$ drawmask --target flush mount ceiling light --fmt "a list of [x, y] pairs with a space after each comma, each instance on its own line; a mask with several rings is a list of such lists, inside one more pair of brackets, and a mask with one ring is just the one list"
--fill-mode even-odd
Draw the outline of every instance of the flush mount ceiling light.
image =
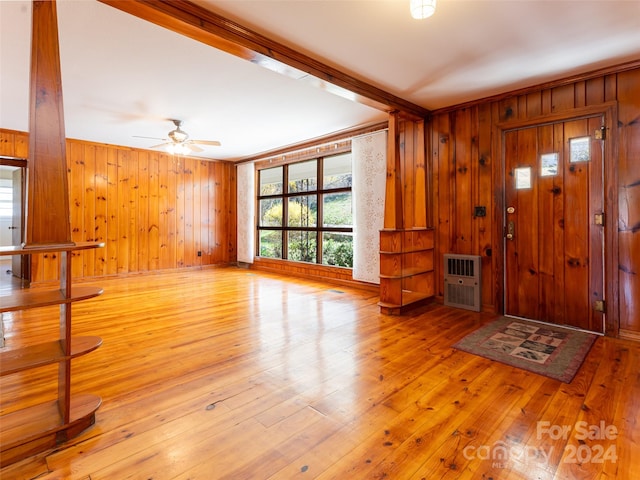
[[415, 19], [422, 19], [427, 18], [431, 16], [435, 13], [436, 5], [436, 0], [410, 0], [410, 10], [411, 16]]

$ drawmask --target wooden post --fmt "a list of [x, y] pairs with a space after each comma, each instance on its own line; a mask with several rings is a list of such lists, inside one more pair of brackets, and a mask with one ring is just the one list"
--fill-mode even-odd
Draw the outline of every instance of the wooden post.
[[427, 228], [427, 177], [425, 156], [426, 152], [425, 147], [425, 122], [422, 120], [414, 123], [415, 145], [414, 153], [415, 157], [415, 173], [414, 177], [415, 183], [414, 192], [415, 198], [413, 227]]
[[62, 88], [56, 6], [55, 0], [45, 1], [33, 1], [30, 94], [29, 152], [28, 167], [28, 210], [25, 248], [53, 244], [72, 244], [69, 211], [69, 199], [67, 173]]
[[427, 178], [425, 155], [425, 120], [402, 117], [398, 112], [392, 112], [389, 117], [387, 160], [387, 172], [385, 194], [384, 228], [380, 233], [380, 310], [386, 314], [400, 314], [409, 308], [419, 305], [433, 298], [434, 292], [434, 230], [428, 227]]
[[403, 205], [403, 196], [401, 178], [400, 147], [399, 120], [399, 112], [392, 112], [389, 116], [387, 153], [387, 171], [385, 196], [384, 229], [402, 229], [404, 224]]

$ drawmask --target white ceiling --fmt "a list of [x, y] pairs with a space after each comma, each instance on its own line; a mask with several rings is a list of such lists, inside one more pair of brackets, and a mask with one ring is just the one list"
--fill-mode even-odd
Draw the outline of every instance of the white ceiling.
[[[199, 0], [199, 4], [354, 77], [428, 109], [436, 109], [640, 58], [640, 1], [544, 1], [481, 1], [439, 0], [435, 16], [420, 22], [409, 17], [408, 0], [353, 0], [349, 1], [287, 0]], [[385, 113], [290, 78], [159, 27], [93, 0], [58, 0], [58, 10], [66, 134], [71, 138], [142, 148], [161, 142], [134, 136], [164, 138], [173, 127], [167, 118], [180, 118], [192, 139], [220, 140], [222, 147], [207, 147], [201, 157], [235, 160], [353, 127], [387, 119]], [[30, 2], [0, 0], [0, 127], [27, 131], [31, 9]]]

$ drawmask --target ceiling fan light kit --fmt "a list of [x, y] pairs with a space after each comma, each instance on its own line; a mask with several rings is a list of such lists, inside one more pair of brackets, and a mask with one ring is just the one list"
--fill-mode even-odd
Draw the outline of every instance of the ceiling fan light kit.
[[411, 16], [415, 19], [423, 19], [427, 18], [431, 16], [435, 13], [436, 5], [436, 0], [410, 0], [410, 10]]
[[168, 137], [175, 143], [180, 143], [184, 142], [188, 139], [189, 135], [187, 133], [180, 129], [182, 122], [179, 120], [172, 120], [176, 126], [176, 128], [168, 133]]
[[166, 147], [167, 152], [172, 155], [188, 155], [191, 151], [191, 150], [188, 145], [181, 143], [178, 143], [174, 144], [168, 144]]

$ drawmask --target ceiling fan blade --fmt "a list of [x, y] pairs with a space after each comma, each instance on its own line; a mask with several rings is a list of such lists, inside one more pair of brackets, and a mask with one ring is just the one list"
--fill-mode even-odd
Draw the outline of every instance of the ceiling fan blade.
[[221, 146], [221, 144], [219, 141], [199, 140], [190, 140], [189, 143], [194, 144], [206, 145], [217, 146]]
[[166, 142], [161, 144], [160, 144], [149, 147], [149, 148], [153, 149], [154, 148], [158, 148], [168, 146], [166, 145], [170, 145], [174, 142]]
[[185, 145], [192, 151], [195, 152], [200, 152], [204, 151], [203, 149], [197, 146], [192, 143], [189, 143]]
[[152, 137], [144, 136], [133, 135], [132, 137], [137, 138], [151, 139], [156, 140], [167, 141], [167, 139], [165, 138]]

